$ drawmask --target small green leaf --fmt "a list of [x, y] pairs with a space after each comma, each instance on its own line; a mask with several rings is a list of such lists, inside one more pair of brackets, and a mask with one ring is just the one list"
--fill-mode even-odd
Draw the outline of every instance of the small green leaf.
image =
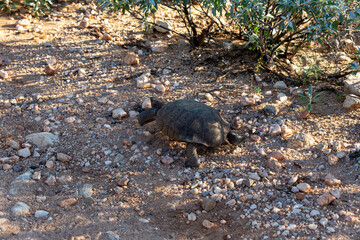
[[324, 96], [322, 95], [323, 93], [324, 92], [320, 92], [316, 94], [314, 98], [315, 99], [317, 99]]
[[308, 104], [307, 106], [307, 110], [310, 111], [312, 110], [312, 104]]
[[312, 95], [313, 89], [312, 85], [310, 85], [308, 89], [309, 96], [310, 95]]
[[307, 102], [307, 98], [303, 97], [298, 97], [298, 99], [304, 102]]
[[306, 97], [305, 94], [301, 93], [297, 93], [295, 94], [303, 97]]

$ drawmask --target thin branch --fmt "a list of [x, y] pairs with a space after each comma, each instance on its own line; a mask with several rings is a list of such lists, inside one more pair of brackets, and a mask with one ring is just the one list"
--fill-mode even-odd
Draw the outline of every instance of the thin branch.
[[[131, 15], [135, 18], [145, 23], [157, 26], [165, 29], [176, 34], [185, 38], [187, 39], [189, 38], [185, 35], [171, 29], [161, 25], [145, 20], [145, 17], [141, 15], [138, 11], [134, 10], [133, 11], [127, 10], [130, 14]], [[134, 13], [136, 13], [142, 17], [140, 17], [138, 16]]]

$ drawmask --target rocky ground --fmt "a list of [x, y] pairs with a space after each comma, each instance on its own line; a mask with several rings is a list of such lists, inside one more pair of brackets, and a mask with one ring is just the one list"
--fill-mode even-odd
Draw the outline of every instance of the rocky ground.
[[[299, 118], [300, 108], [304, 105], [294, 93], [306, 91], [307, 87], [297, 88], [270, 75], [256, 75], [246, 70], [255, 66], [252, 55], [219, 40], [213, 40], [207, 47], [191, 52], [186, 42], [171, 34], [155, 31], [145, 35], [138, 26], [138, 22], [127, 15], [99, 14], [94, 6], [73, 4], [56, 8], [50, 15], [38, 19], [24, 20], [23, 16], [2, 14], [0, 18], [0, 178], [0, 239], [248, 239], [360, 239], [360, 158], [360, 111], [357, 102], [359, 75], [341, 79], [337, 92], [325, 90], [321, 99], [324, 104], [315, 105], [309, 118]], [[148, 99], [152, 95], [168, 101], [183, 98], [196, 99], [216, 108], [231, 123], [233, 131], [247, 139], [239, 146], [224, 145], [216, 149], [205, 149], [200, 152], [202, 164], [199, 169], [184, 168], [184, 143], [169, 141], [152, 123], [140, 128], [136, 118], [139, 110], [149, 107]], [[339, 94], [345, 88], [354, 95], [347, 96], [344, 108], [345, 95]], [[164, 19], [173, 19], [172, 13], [163, 13]], [[180, 27], [174, 19], [173, 28]], [[320, 81], [314, 87], [321, 87]]]

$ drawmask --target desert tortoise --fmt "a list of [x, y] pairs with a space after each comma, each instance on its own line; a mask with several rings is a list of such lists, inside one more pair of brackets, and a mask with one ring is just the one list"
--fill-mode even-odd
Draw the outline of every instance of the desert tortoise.
[[163, 133], [170, 137], [170, 139], [187, 143], [186, 151], [187, 159], [184, 166], [191, 167], [197, 167], [201, 164], [197, 152], [197, 148], [201, 145], [208, 147], [215, 147], [225, 143], [227, 139], [232, 144], [238, 145], [242, 139], [238, 136], [230, 132], [230, 124], [223, 119], [217, 110], [203, 103], [198, 102], [194, 100], [190, 100], [184, 99], [164, 104], [157, 100], [152, 99], [152, 108], [145, 110], [138, 115], [138, 120], [141, 126], [155, 120]]

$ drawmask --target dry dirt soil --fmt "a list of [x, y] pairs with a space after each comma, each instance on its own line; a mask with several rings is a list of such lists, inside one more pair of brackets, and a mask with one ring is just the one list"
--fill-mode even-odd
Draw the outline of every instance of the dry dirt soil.
[[[186, 44], [179, 45], [177, 36], [156, 32], [144, 33], [136, 20], [127, 15], [98, 13], [95, 7], [88, 5], [73, 4], [55, 7], [51, 14], [31, 21], [31, 25], [22, 32], [16, 31], [15, 22], [22, 18], [18, 15], [0, 14], [0, 56], [3, 60], [0, 68], [9, 74], [9, 79], [0, 79], [0, 239], [150, 239], [360, 239], [360, 206], [359, 165], [357, 157], [348, 153], [360, 147], [360, 110], [348, 111], [342, 107], [343, 96], [333, 91], [325, 91], [322, 99], [323, 105], [315, 105], [309, 119], [298, 118], [299, 108], [304, 105], [289, 91], [294, 87], [290, 82], [285, 89], [274, 89], [274, 83], [279, 80], [270, 75], [261, 75], [262, 81], [256, 81], [249, 69], [255, 67], [256, 62], [252, 54], [240, 49], [229, 51], [224, 50], [220, 41], [212, 40], [206, 47], [190, 52]], [[199, 100], [219, 110], [225, 119], [233, 124], [234, 132], [246, 138], [240, 146], [224, 145], [214, 149], [200, 150], [202, 163], [199, 169], [185, 168], [185, 144], [171, 141], [158, 130], [156, 123], [141, 127], [134, 116], [145, 99], [153, 96], [169, 101], [183, 98]], [[281, 134], [270, 135], [266, 129], [271, 125], [286, 127], [295, 135], [305, 133], [313, 137], [308, 146], [294, 146]], [[38, 147], [25, 138], [30, 134], [46, 131], [58, 136], [59, 142], [45, 148]], [[161, 92], [151, 87], [143, 89], [138, 88], [136, 79], [144, 73], [156, 84], [163, 84], [167, 90]], [[45, 75], [46, 61], [55, 58], [57, 71], [53, 76]], [[139, 65], [127, 65], [124, 57], [131, 52], [138, 53]], [[255, 105], [245, 106], [240, 103], [241, 97], [259, 95]], [[112, 110], [121, 108], [129, 114], [119, 120], [112, 117]], [[151, 44], [158, 41], [165, 44], [168, 48], [158, 52], [152, 51]], [[268, 156], [275, 151], [286, 159], [275, 160], [275, 166], [269, 163]], [[277, 108], [275, 115], [266, 115], [263, 110], [268, 104]], [[324, 177], [329, 174], [338, 180], [331, 186], [324, 183]], [[79, 29], [79, 23], [87, 14], [90, 25], [84, 29]], [[330, 199], [328, 204], [320, 205], [318, 200], [324, 193]], [[99, 33], [106, 32], [113, 38], [109, 41], [99, 39]], [[331, 153], [339, 157], [333, 166], [327, 162]], [[181, 28], [179, 19], [174, 19], [172, 28]], [[280, 102], [277, 96], [281, 91], [288, 98]], [[159, 15], [165, 19], [172, 19], [171, 13]], [[33, 26], [43, 26], [40, 32], [32, 31]], [[67, 154], [71, 159], [58, 157], [59, 153]], [[175, 160], [170, 164], [164, 164], [165, 160]]]

